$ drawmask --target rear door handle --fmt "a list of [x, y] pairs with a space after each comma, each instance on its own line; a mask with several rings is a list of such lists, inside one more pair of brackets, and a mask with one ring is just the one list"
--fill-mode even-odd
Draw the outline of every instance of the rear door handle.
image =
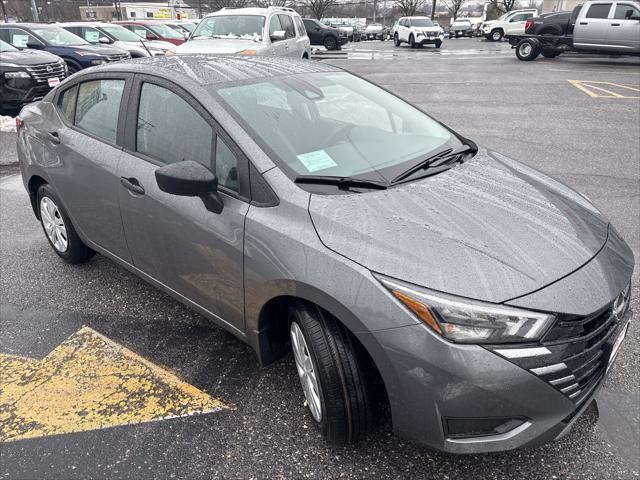
[[588, 25], [588, 22], [580, 22], [580, 25]]
[[46, 133], [46, 137], [51, 143], [56, 144], [60, 144], [60, 140], [58, 132], [54, 131], [52, 132], [48, 132]]
[[120, 182], [123, 186], [134, 193], [140, 195], [144, 195], [145, 191], [143, 187], [139, 183], [137, 179], [131, 178], [121, 177]]

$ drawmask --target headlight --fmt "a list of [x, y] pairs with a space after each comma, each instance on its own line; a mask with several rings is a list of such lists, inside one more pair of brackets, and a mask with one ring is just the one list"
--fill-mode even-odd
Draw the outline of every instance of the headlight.
[[438, 334], [452, 341], [460, 343], [498, 343], [534, 341], [542, 336], [555, 319], [553, 315], [514, 308], [501, 305], [485, 303], [435, 292], [377, 275], [376, 277], [398, 300]]
[[91, 65], [100, 65], [108, 62], [104, 59], [97, 59], [95, 60], [90, 61]]
[[27, 72], [23, 71], [16, 71], [14, 72], [5, 72], [4, 74], [5, 78], [9, 78], [7, 79], [14, 78], [30, 78], [30, 76]]

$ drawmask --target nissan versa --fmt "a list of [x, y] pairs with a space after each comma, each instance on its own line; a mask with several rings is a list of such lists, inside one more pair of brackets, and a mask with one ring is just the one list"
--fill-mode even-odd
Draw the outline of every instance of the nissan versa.
[[100, 66], [71, 76], [38, 103], [24, 107], [18, 119], [18, 151], [23, 178], [34, 210], [54, 251], [69, 263], [83, 262], [98, 251], [188, 305], [250, 344], [265, 365], [292, 351], [310, 414], [329, 443], [355, 442], [372, 426], [387, 395], [395, 431], [410, 440], [451, 452], [465, 453], [504, 450], [553, 440], [564, 434], [594, 397], [618, 351], [631, 317], [629, 302], [633, 254], [614, 228], [585, 197], [530, 167], [474, 144], [399, 98], [369, 82], [328, 65], [279, 58], [190, 56], [148, 58]]

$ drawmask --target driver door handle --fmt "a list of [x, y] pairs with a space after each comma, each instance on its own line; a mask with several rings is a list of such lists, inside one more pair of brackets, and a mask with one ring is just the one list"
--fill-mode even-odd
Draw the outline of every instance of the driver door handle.
[[121, 177], [120, 182], [123, 186], [132, 192], [140, 195], [144, 195], [145, 191], [143, 187], [139, 184], [138, 180], [132, 177], [131, 178]]
[[620, 26], [620, 24], [618, 23], [612, 23], [611, 26]]

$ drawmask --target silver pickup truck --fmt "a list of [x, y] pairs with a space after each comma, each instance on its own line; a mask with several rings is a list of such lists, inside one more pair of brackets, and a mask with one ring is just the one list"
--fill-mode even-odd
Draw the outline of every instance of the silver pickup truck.
[[534, 60], [540, 54], [547, 58], [553, 58], [567, 51], [601, 54], [607, 54], [640, 55], [640, 2], [636, 0], [622, 0], [616, 1], [594, 0], [585, 2], [580, 8], [575, 9], [565, 35], [532, 35], [510, 36], [509, 41], [516, 50], [516, 55], [520, 60], [527, 61]]

